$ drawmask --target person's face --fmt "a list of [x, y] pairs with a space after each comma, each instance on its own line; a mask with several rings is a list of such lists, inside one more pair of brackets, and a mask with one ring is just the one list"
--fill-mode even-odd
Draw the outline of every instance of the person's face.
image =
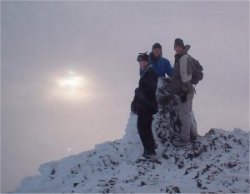
[[148, 64], [148, 61], [141, 60], [140, 62], [139, 60], [139, 65], [141, 70], [144, 70]]
[[180, 46], [175, 46], [174, 49], [177, 55], [178, 54], [182, 54], [184, 52], [184, 48]]
[[159, 48], [154, 48], [152, 52], [153, 52], [153, 55], [157, 58], [161, 56], [162, 50]]

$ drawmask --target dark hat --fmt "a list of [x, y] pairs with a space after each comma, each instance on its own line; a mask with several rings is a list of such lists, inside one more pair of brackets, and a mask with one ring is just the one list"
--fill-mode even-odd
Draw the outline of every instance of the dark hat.
[[139, 53], [138, 57], [137, 55], [137, 59], [138, 63], [140, 61], [148, 61], [149, 59], [149, 57], [147, 53]]
[[162, 49], [162, 47], [160, 43], [155, 43], [154, 45], [153, 43], [152, 50], [156, 48]]
[[174, 44], [174, 46], [179, 46], [183, 48], [184, 48], [184, 41], [182, 39], [178, 38], [176, 38]]

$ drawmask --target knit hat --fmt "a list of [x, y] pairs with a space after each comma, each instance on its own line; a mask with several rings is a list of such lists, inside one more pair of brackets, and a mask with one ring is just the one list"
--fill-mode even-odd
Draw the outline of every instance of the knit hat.
[[137, 60], [138, 62], [143, 61], [148, 61], [149, 60], [149, 56], [148, 56], [147, 52], [145, 53], [139, 53], [138, 57], [137, 55]]
[[162, 47], [160, 43], [155, 43], [154, 45], [153, 43], [152, 50], [157, 48], [162, 49]]
[[174, 48], [175, 46], [179, 46], [183, 48], [184, 48], [184, 43], [182, 39], [178, 38], [176, 38], [174, 44]]

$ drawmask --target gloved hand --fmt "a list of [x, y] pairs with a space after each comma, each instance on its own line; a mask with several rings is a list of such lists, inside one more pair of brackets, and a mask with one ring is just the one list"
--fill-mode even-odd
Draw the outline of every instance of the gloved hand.
[[168, 77], [164, 78], [164, 81], [169, 84], [172, 83], [172, 79], [170, 78], [166, 78]]

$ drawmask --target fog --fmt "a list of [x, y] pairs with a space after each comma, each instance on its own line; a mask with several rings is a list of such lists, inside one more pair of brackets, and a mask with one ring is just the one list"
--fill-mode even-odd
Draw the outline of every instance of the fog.
[[71, 2], [1, 1], [1, 174], [2, 192], [13, 191], [24, 177], [37, 174], [39, 165], [47, 161], [55, 160], [93, 148], [95, 144], [122, 138], [130, 111], [130, 103], [139, 78], [139, 71], [136, 57], [139, 52], [150, 51], [153, 43], [158, 42], [162, 44], [164, 57], [168, 58], [173, 66], [174, 56], [173, 43], [175, 38], [179, 37], [191, 46], [190, 54], [199, 60], [204, 68], [204, 79], [196, 87], [197, 93], [194, 99], [194, 110], [198, 125], [198, 131], [202, 136], [211, 128], [222, 128], [229, 131], [235, 128], [249, 129], [249, 2], [167, 2], [100, 2], [89, 2], [79, 1]]

